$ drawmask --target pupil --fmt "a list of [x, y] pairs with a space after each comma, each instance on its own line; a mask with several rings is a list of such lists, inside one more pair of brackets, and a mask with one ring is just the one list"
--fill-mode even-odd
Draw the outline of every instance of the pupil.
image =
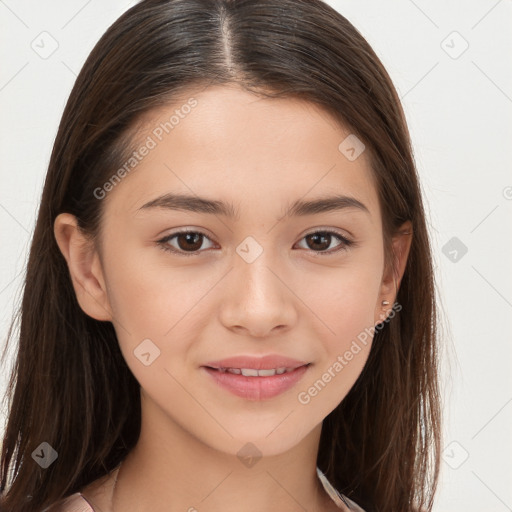
[[[330, 235], [326, 234], [313, 234], [308, 236], [315, 240], [314, 243], [317, 244], [319, 243], [322, 247], [316, 247], [318, 249], [318, 248], [322, 249], [326, 249], [330, 246], [329, 241]], [[318, 242], [319, 239], [323, 239], [323, 244], [322, 242]], [[315, 248], [315, 247], [311, 247], [312, 249]]]
[[[181, 249], [189, 251], [199, 249], [201, 246], [201, 235], [197, 233], [187, 233], [179, 236], [178, 238], [178, 242]], [[185, 237], [187, 245], [183, 247], [181, 243], [182, 237]], [[192, 241], [192, 245], [188, 244]]]
[[[178, 244], [182, 250], [188, 251], [192, 251], [200, 249], [202, 242], [201, 244], [202, 235], [198, 233], [186, 233], [178, 236]], [[331, 235], [323, 233], [319, 234], [317, 233], [307, 236], [308, 244], [312, 249], [318, 249], [323, 250], [328, 249], [330, 244], [329, 242]], [[187, 242], [183, 245], [181, 242], [184, 237]], [[309, 242], [313, 242], [311, 245]]]

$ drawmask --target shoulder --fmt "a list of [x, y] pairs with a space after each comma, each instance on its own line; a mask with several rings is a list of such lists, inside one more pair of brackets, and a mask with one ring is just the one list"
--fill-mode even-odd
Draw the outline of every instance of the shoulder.
[[90, 505], [80, 492], [76, 492], [78, 493], [73, 494], [57, 503], [48, 509], [43, 512], [94, 512], [93, 508]]
[[329, 481], [324, 473], [317, 466], [317, 474], [325, 490], [337, 507], [345, 512], [351, 511], [358, 512], [365, 512], [365, 510], [358, 505], [353, 501], [333, 487], [333, 486]]
[[348, 506], [349, 510], [357, 512], [364, 512], [366, 511], [362, 508], [356, 503], [343, 494], [340, 494], [341, 499], [344, 503], [344, 504]]
[[115, 470], [91, 482], [79, 491], [61, 500], [48, 509], [42, 512], [96, 512], [92, 505], [93, 504], [97, 511], [108, 510], [108, 505], [117, 470]]

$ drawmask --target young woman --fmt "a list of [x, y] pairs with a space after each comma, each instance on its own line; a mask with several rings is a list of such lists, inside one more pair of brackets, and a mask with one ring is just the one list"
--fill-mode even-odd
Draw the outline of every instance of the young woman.
[[394, 511], [432, 510], [439, 467], [440, 430], [435, 290], [426, 220], [405, 117], [391, 79], [366, 41], [344, 17], [319, 0], [143, 0], [120, 17], [98, 42], [79, 75], [64, 112], [51, 157], [29, 259], [20, 318], [19, 350], [9, 389], [10, 410], [1, 453], [1, 511], [143, 511]]

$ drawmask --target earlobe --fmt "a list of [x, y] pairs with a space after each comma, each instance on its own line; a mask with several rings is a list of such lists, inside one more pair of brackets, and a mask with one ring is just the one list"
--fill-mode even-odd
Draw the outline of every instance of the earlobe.
[[56, 217], [54, 225], [54, 235], [59, 248], [67, 263], [71, 279], [79, 305], [86, 314], [95, 319], [103, 321], [112, 321], [112, 314], [106, 291], [106, 285], [98, 252], [93, 243], [79, 230], [76, 217], [68, 213], [62, 213]]
[[397, 294], [406, 266], [410, 250], [413, 235], [411, 222], [407, 221], [401, 225], [392, 241], [392, 245], [393, 261], [387, 266], [382, 280], [380, 292], [375, 310], [375, 324], [385, 321], [395, 302]]

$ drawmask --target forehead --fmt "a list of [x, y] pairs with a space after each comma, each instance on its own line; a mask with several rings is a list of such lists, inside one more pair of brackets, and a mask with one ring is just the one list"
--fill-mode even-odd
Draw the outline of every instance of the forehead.
[[378, 202], [371, 169], [368, 151], [364, 150], [356, 159], [347, 158], [346, 147], [358, 142], [352, 134], [323, 109], [312, 103], [296, 98], [265, 98], [246, 91], [236, 86], [215, 86], [183, 94], [171, 104], [149, 111], [138, 125], [133, 147], [136, 154], [119, 184], [109, 194], [109, 201], [124, 203], [133, 213], [143, 204], [158, 195], [168, 192], [177, 192], [223, 200], [239, 206], [236, 210], [237, 214], [263, 207], [279, 210], [284, 203], [298, 199], [337, 194], [351, 195], [363, 202], [374, 215], [378, 215]]

